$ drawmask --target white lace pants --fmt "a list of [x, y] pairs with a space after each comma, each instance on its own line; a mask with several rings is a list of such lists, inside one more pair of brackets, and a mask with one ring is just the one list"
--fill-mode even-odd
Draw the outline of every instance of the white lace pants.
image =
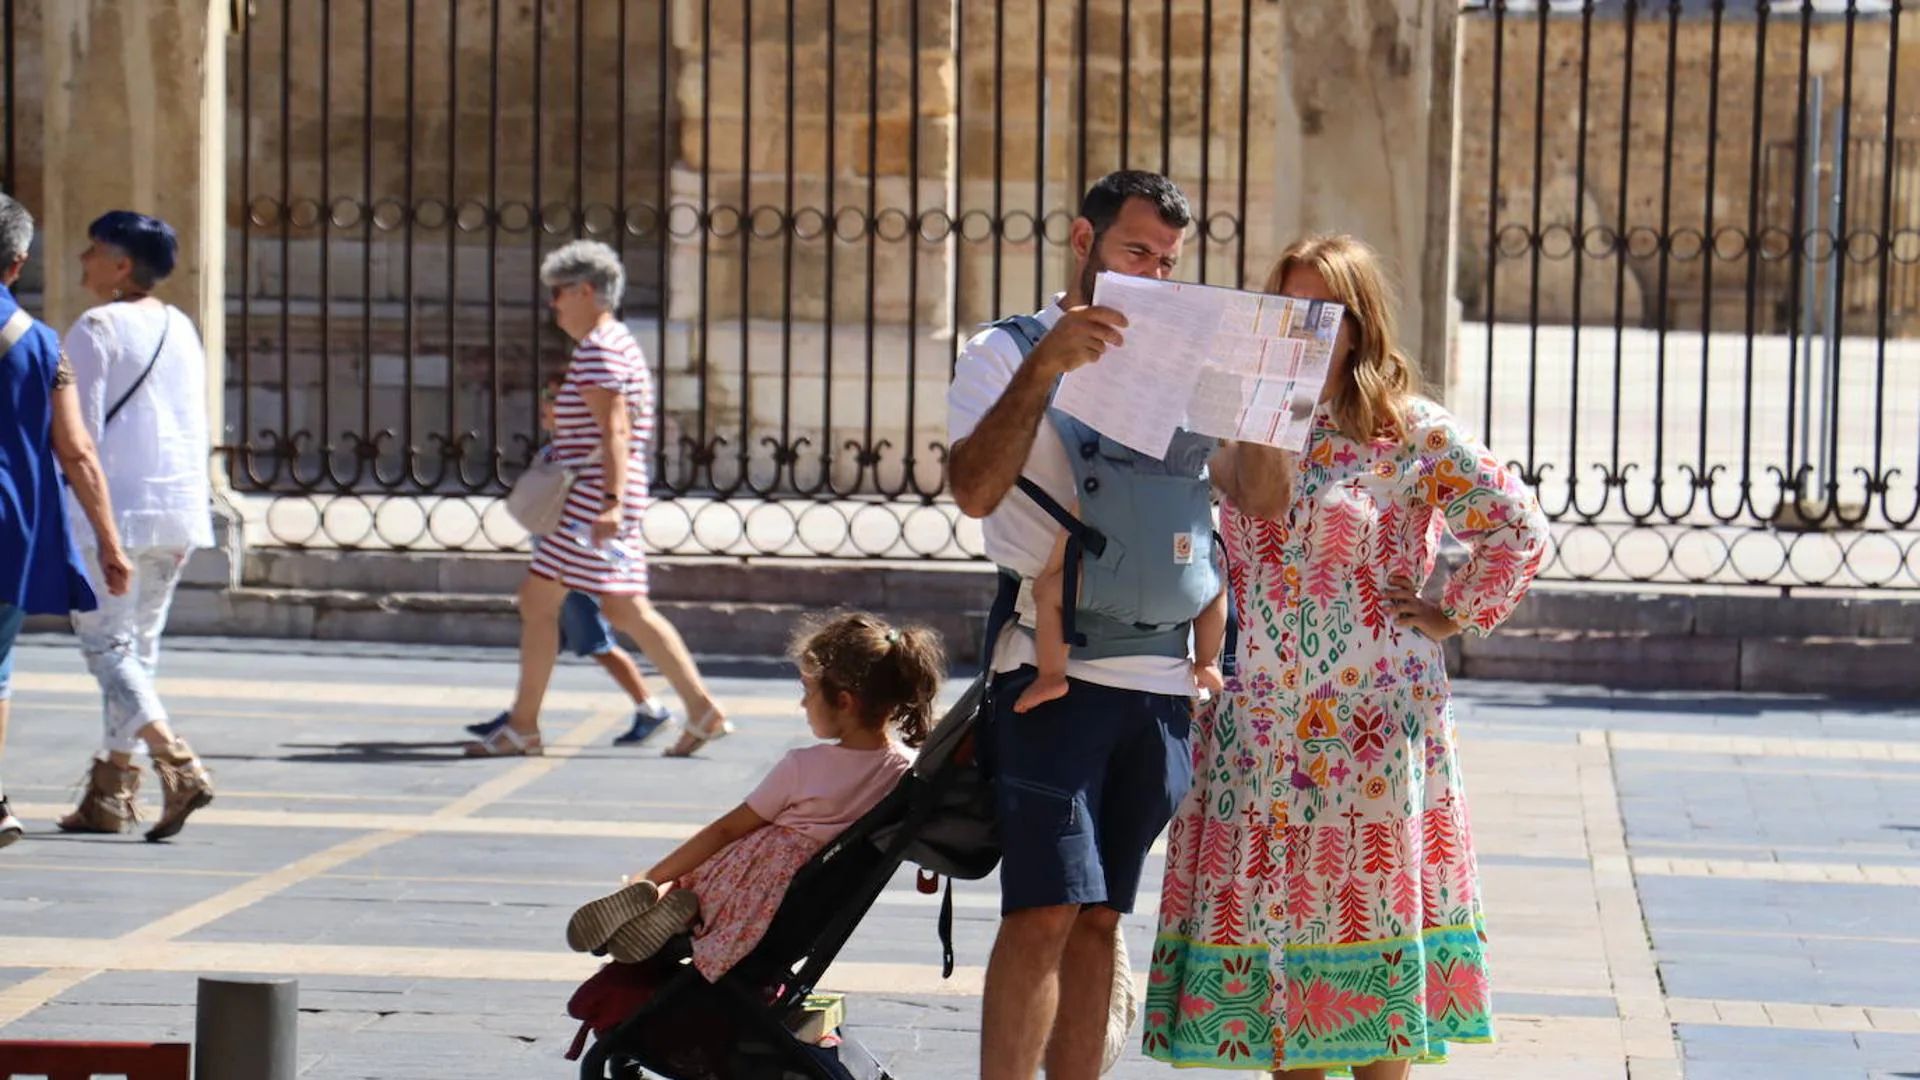
[[94, 611], [74, 613], [71, 620], [89, 669], [100, 685], [103, 697], [104, 750], [131, 753], [145, 749], [137, 733], [148, 724], [169, 719], [154, 687], [160, 639], [174, 594], [190, 549], [163, 547], [133, 549], [127, 553], [134, 572], [126, 595], [117, 597], [107, 594], [96, 550], [85, 551], [100, 605]]

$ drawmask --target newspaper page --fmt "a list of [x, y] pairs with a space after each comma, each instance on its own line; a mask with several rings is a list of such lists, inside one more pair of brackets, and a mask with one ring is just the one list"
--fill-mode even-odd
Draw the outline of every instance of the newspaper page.
[[1114, 440], [1155, 457], [1164, 456], [1177, 430], [1298, 450], [1304, 446], [1344, 310], [1339, 304], [1193, 284], [1109, 274], [1097, 277], [1093, 303], [1120, 311], [1128, 320], [1123, 346], [1108, 350], [1098, 362], [1075, 370], [1064, 377], [1053, 404]]

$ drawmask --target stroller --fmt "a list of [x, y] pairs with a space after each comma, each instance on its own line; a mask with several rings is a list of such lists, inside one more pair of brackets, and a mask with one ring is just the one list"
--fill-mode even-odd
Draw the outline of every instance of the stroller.
[[[582, 1057], [582, 1080], [635, 1080], [650, 1076], [684, 1080], [887, 1080], [885, 1068], [843, 1029], [837, 1047], [813, 1046], [795, 1037], [787, 1026], [904, 860], [950, 878], [983, 879], [997, 866], [991, 790], [974, 760], [973, 730], [986, 696], [984, 673], [938, 723], [910, 772], [888, 796], [813, 857], [794, 877], [764, 936], [752, 952], [713, 984], [692, 967], [685, 934], [648, 964], [647, 978], [656, 987], [627, 1019], [604, 1031]], [[939, 921], [944, 976], [953, 971], [951, 879]]]

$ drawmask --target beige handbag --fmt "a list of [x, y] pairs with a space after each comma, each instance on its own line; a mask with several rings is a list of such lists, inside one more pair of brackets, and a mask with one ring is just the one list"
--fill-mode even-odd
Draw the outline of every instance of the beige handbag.
[[505, 502], [509, 516], [534, 536], [547, 536], [558, 530], [564, 520], [566, 503], [582, 467], [599, 460], [599, 450], [576, 463], [561, 463], [547, 449], [538, 454], [509, 490]]

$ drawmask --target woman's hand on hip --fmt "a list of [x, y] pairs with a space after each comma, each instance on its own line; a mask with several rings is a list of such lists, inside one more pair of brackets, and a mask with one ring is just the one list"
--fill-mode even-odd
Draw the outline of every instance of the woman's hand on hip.
[[1403, 575], [1395, 575], [1389, 579], [1389, 585], [1385, 594], [1397, 622], [1432, 640], [1442, 641], [1461, 632], [1459, 626], [1446, 616], [1440, 607], [1421, 598], [1411, 578]]

